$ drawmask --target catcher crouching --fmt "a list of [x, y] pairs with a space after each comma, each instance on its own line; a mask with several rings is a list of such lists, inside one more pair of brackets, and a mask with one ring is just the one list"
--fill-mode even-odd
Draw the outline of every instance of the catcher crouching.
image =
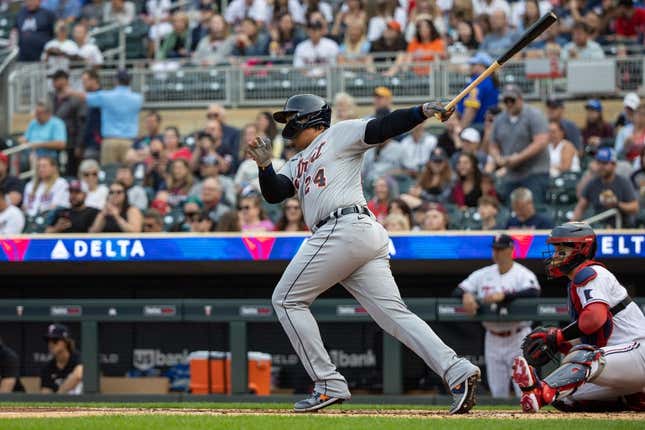
[[[551, 249], [545, 262], [548, 275], [552, 278], [567, 277], [570, 281], [568, 285], [568, 300], [569, 312], [573, 322], [563, 329], [552, 327], [538, 327], [524, 339], [522, 346], [523, 357], [516, 357], [513, 366], [513, 380], [520, 386], [522, 393], [520, 403], [524, 412], [537, 412], [542, 406], [550, 404], [562, 411], [606, 411], [629, 410], [645, 411], [645, 316], [613, 274], [600, 263], [593, 260], [596, 250], [596, 236], [591, 227], [584, 222], [570, 222], [554, 228], [547, 241]], [[542, 380], [538, 378], [535, 370], [553, 360], [560, 353], [565, 355], [559, 367]]]

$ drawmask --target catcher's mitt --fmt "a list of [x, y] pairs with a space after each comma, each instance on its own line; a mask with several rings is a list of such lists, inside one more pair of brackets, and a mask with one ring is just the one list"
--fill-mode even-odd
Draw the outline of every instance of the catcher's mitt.
[[538, 327], [525, 337], [521, 345], [523, 356], [532, 367], [541, 367], [555, 359], [559, 351], [558, 346], [558, 333], [560, 329], [552, 327], [548, 328], [542, 327]]

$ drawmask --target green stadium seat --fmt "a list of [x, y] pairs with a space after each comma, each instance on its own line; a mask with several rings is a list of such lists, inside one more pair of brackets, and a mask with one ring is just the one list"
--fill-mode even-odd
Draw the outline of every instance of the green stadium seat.
[[110, 184], [115, 181], [117, 171], [121, 164], [114, 163], [110, 164], [102, 165], [102, 169], [99, 173], [99, 182], [106, 184]]

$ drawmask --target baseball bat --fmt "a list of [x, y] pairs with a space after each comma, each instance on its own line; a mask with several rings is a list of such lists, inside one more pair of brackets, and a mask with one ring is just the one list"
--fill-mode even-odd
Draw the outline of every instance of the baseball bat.
[[503, 54], [498, 58], [483, 72], [472, 82], [447, 104], [444, 109], [449, 110], [453, 108], [477, 86], [485, 79], [493, 73], [506, 62], [529, 44], [554, 23], [558, 19], [554, 12], [549, 12], [543, 16], [524, 32], [520, 39]]

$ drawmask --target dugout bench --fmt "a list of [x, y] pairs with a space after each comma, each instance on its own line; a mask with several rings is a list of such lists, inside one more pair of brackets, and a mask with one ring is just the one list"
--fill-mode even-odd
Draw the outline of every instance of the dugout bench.
[[[247, 322], [278, 322], [271, 304], [268, 300], [239, 299], [204, 300], [196, 299], [178, 299], [56, 300], [34, 299], [30, 300], [0, 300], [0, 322], [80, 322], [82, 352], [84, 394], [99, 394], [98, 325], [119, 322], [220, 322], [228, 323], [229, 343], [231, 354], [232, 394], [247, 394]], [[464, 312], [460, 300], [452, 299], [413, 298], [405, 300], [410, 309], [425, 321], [457, 322], [530, 320], [544, 324], [557, 324], [563, 321], [569, 321], [566, 300], [548, 298], [515, 300], [509, 307], [491, 308], [485, 305], [474, 318]], [[320, 299], [310, 307], [316, 319], [321, 322], [366, 322], [371, 320], [366, 310], [353, 300]], [[402, 352], [400, 342], [383, 332], [383, 394], [398, 395], [403, 393], [402, 374]], [[645, 297], [634, 299], [645, 313]]]

